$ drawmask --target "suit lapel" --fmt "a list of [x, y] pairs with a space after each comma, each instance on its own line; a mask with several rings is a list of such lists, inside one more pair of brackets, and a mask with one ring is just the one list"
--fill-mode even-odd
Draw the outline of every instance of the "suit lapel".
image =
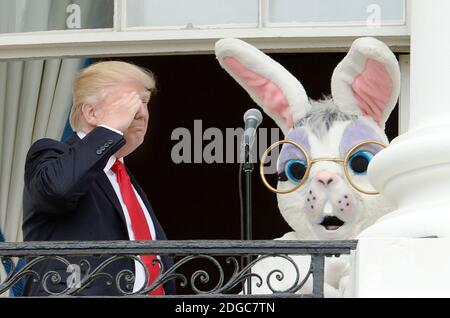
[[122, 209], [120, 202], [110, 181], [107, 176], [103, 171], [96, 180], [96, 181], [99, 186], [104, 192], [106, 196], [113, 205], [115, 209], [122, 221], [125, 227], [127, 227], [127, 226], [123, 210]]

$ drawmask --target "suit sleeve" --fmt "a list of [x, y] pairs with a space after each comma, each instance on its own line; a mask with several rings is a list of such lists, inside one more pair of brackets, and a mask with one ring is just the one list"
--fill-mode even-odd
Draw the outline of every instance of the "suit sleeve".
[[27, 156], [25, 168], [25, 186], [30, 194], [33, 204], [41, 211], [52, 213], [64, 213], [75, 209], [80, 198], [88, 192], [91, 184], [103, 170], [110, 157], [125, 144], [125, 139], [121, 135], [103, 127], [97, 127], [84, 138], [71, 146], [49, 139], [41, 139], [32, 145]]

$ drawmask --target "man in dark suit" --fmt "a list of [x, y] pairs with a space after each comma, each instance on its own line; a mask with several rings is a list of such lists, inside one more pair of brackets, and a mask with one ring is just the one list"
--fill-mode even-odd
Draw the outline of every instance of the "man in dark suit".
[[[40, 139], [32, 145], [26, 159], [25, 172], [23, 233], [25, 241], [89, 241], [112, 240], [165, 240], [166, 236], [154, 213], [146, 196], [133, 177], [125, 167], [123, 158], [134, 151], [143, 142], [147, 127], [149, 114], [147, 107], [155, 83], [152, 74], [134, 65], [122, 62], [101, 62], [86, 68], [75, 79], [73, 90], [73, 104], [70, 117], [71, 125], [75, 132], [65, 143], [49, 139]], [[108, 273], [114, 279], [112, 284], [107, 284], [105, 278], [98, 278], [81, 291], [79, 295], [99, 296], [123, 294], [114, 283], [117, 276], [123, 269], [136, 275], [134, 284], [126, 284], [123, 276], [119, 288], [127, 292], [135, 292], [150, 285], [161, 272], [173, 265], [172, 260], [164, 256], [147, 255], [140, 257], [140, 262], [131, 259], [117, 260], [106, 266], [102, 272]], [[60, 260], [54, 259], [37, 263], [34, 268], [41, 276], [54, 270], [60, 280], [52, 283], [50, 275], [44, 284], [34, 282], [31, 278], [27, 280], [24, 290], [24, 295], [42, 296], [63, 291], [74, 286], [68, 286], [68, 265]], [[109, 257], [72, 257], [67, 260], [80, 267], [82, 279]], [[175, 287], [173, 281], [153, 290], [152, 295], [175, 294]], [[89, 262], [90, 269], [82, 262], [83, 258]], [[150, 275], [146, 278], [144, 265]]]

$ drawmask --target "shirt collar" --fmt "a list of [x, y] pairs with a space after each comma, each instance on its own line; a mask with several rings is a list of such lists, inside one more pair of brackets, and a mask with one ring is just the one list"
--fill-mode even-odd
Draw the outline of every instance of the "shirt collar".
[[[116, 160], [116, 158], [114, 155], [110, 157], [106, 165], [105, 164], [104, 172], [106, 172], [110, 171], [112, 167]], [[123, 159], [121, 158], [122, 159], [118, 159], [123, 162]]]
[[83, 139], [86, 135], [86, 133], [82, 131], [77, 131], [76, 133], [80, 139]]

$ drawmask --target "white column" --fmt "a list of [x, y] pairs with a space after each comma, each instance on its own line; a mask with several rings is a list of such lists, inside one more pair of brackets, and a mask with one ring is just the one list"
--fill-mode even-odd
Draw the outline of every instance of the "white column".
[[363, 238], [358, 241], [358, 249], [353, 256], [354, 265], [347, 284], [341, 287], [342, 296], [363, 298], [370, 297], [450, 297], [450, 273], [448, 269], [450, 265], [450, 238], [441, 239], [381, 238]]
[[376, 189], [389, 201], [398, 208], [379, 220], [376, 224], [363, 231], [360, 236], [364, 238], [377, 237], [423, 237], [427, 236], [450, 237], [450, 18], [450, 0], [434, 0], [422, 1], [412, 1], [411, 34], [411, 47], [410, 120], [408, 132], [396, 138], [391, 145], [376, 156], [369, 166], [369, 176]]

